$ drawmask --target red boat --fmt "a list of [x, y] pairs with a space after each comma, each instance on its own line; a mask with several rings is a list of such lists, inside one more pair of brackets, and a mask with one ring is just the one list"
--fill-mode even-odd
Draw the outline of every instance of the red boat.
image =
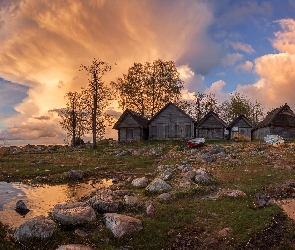
[[187, 142], [188, 146], [193, 148], [197, 147], [201, 147], [204, 146], [205, 142], [205, 139], [203, 138], [195, 138], [193, 139], [192, 139]]

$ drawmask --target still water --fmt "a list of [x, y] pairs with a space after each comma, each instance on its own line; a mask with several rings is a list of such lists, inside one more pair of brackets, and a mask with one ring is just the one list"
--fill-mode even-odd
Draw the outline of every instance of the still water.
[[[0, 221], [4, 224], [10, 225], [8, 227], [14, 228], [31, 218], [41, 215], [47, 216], [48, 214], [57, 203], [63, 203], [71, 201], [77, 201], [83, 197], [88, 196], [97, 189], [109, 187], [113, 181], [104, 179], [99, 182], [77, 183], [73, 185], [66, 184], [53, 186], [45, 185], [32, 186], [19, 183], [14, 183], [0, 182]], [[22, 200], [30, 211], [24, 216], [19, 214], [14, 210], [17, 200]]]

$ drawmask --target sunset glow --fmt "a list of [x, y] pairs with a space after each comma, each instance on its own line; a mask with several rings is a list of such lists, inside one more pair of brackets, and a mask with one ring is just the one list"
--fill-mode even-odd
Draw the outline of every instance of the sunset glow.
[[[151, 62], [158, 59], [174, 61], [185, 83], [183, 94], [185, 99], [191, 98], [195, 92], [214, 93], [219, 101], [224, 101], [234, 90], [262, 103], [266, 111], [286, 103], [295, 111], [295, 100], [294, 96], [295, 84], [295, 0], [268, 1], [258, 0], [242, 0], [209, 1], [201, 0], [134, 0], [130, 1], [120, 0], [91, 0], [87, 1], [69, 0], [62, 1], [28, 0], [1, 0], [0, 7], [0, 143], [7, 140], [12, 145], [22, 143], [63, 143], [66, 133], [60, 128], [58, 114], [52, 111], [65, 107], [64, 95], [70, 91], [77, 91], [87, 84], [87, 74], [79, 70], [81, 64], [88, 66], [95, 57], [109, 63], [113, 69], [103, 78], [107, 83], [123, 75], [134, 62]], [[115, 103], [108, 109], [115, 114], [122, 112]], [[109, 128], [105, 137], [116, 137], [116, 132]]]

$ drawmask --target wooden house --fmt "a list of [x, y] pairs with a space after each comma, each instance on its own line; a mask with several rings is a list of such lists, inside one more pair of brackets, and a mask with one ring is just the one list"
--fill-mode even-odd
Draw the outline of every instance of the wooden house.
[[148, 123], [149, 127], [149, 138], [152, 139], [179, 138], [190, 138], [194, 137], [194, 125], [195, 121], [181, 109], [174, 104], [170, 102], [164, 106], [161, 110], [152, 117]]
[[295, 114], [287, 104], [273, 110], [266, 116], [264, 120], [259, 123], [258, 124], [254, 129], [253, 132], [253, 137], [258, 139], [262, 139], [268, 135], [278, 135], [282, 137], [284, 139], [290, 139], [295, 138]]
[[127, 142], [136, 141], [144, 139], [148, 139], [148, 120], [139, 114], [128, 109], [126, 109], [115, 124], [114, 123], [113, 129], [119, 130], [118, 131], [118, 141], [121, 142]]
[[251, 140], [251, 132], [253, 128], [253, 127], [250, 121], [244, 116], [246, 115], [240, 115], [229, 124], [227, 128], [229, 131], [229, 137], [230, 139], [234, 139], [237, 134], [239, 134], [248, 138]]
[[214, 140], [219, 139], [223, 139], [225, 134], [226, 125], [224, 121], [218, 117], [218, 116], [215, 112], [211, 111], [203, 117], [196, 125], [196, 137], [197, 137]]

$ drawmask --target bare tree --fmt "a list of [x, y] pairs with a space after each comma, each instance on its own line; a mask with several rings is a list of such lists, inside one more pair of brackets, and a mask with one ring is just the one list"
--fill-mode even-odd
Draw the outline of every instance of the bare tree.
[[77, 139], [79, 138], [81, 142], [81, 140], [87, 130], [85, 126], [85, 122], [87, 119], [87, 114], [85, 110], [83, 110], [82, 97], [81, 93], [75, 92], [68, 92], [65, 97], [67, 100], [66, 104], [66, 108], [60, 110], [59, 114], [61, 118], [60, 124], [64, 130], [66, 130], [68, 135], [72, 138], [72, 143], [71, 144], [72, 146], [76, 146], [78, 140]]
[[82, 90], [83, 98], [83, 104], [85, 105], [85, 109], [91, 114], [90, 118], [87, 124], [87, 128], [92, 131], [93, 143], [93, 147], [96, 148], [97, 146], [96, 138], [101, 138], [104, 134], [107, 122], [111, 120], [111, 116], [104, 113], [106, 108], [110, 103], [112, 96], [112, 92], [110, 88], [106, 86], [102, 78], [107, 72], [111, 70], [111, 66], [108, 65], [108, 63], [94, 58], [90, 66], [81, 65], [81, 70], [86, 70], [88, 77], [88, 86]]

